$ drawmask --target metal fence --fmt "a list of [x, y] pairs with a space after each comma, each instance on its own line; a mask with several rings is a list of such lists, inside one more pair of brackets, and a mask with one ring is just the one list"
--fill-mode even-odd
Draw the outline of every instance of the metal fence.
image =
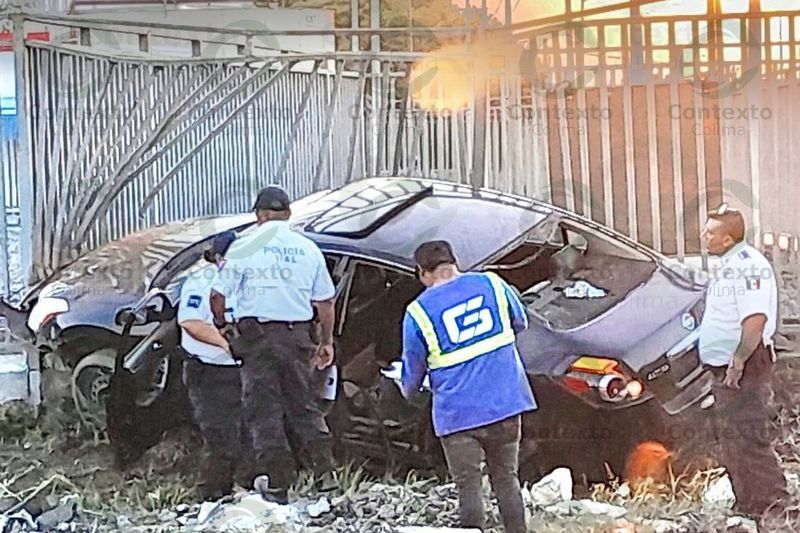
[[[797, 181], [784, 178], [798, 170], [795, 118], [799, 119], [796, 18], [782, 13], [759, 17], [737, 15], [679, 19], [592, 20], [590, 24], [563, 24], [520, 34], [487, 53], [488, 77], [478, 82], [472, 73], [462, 79], [467, 105], [451, 109], [426, 109], [413, 82], [426, 77], [411, 68], [424, 54], [283, 54], [266, 59], [251, 56], [173, 61], [103, 55], [79, 44], [53, 45], [31, 42], [26, 44], [28, 119], [31, 133], [36, 262], [47, 273], [76, 253], [150, 225], [193, 216], [246, 210], [258, 186], [279, 181], [294, 197], [366, 175], [426, 176], [469, 183], [476, 163], [484, 162], [483, 182], [490, 187], [544, 199], [604, 223], [663, 252], [680, 256], [699, 252], [699, 229], [707, 210], [726, 200], [745, 211], [757, 244], [763, 231], [800, 234], [800, 212], [788, 204], [800, 191]], [[432, 78], [426, 82], [428, 94], [444, 94], [455, 81]], [[476, 119], [486, 118], [486, 145], [475, 149]], [[474, 62], [485, 43], [467, 43], [459, 56]], [[731, 21], [751, 37], [733, 42]], [[303, 72], [284, 70], [288, 64], [303, 60]], [[477, 105], [476, 92], [487, 94], [485, 109]], [[93, 197], [102, 199], [101, 208], [91, 209]], [[70, 21], [82, 39], [81, 21]], [[99, 197], [91, 190], [101, 184]], [[761, 65], [755, 74], [747, 67]]]

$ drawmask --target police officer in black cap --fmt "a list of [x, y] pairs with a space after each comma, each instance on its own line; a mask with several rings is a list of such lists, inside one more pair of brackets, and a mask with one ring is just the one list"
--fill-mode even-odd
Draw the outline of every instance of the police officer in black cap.
[[[254, 454], [253, 475], [268, 474], [275, 500], [285, 500], [286, 490], [296, 479], [298, 467], [310, 467], [319, 475], [333, 469], [332, 438], [322, 413], [317, 393], [322, 371], [333, 365], [334, 286], [323, 255], [314, 242], [290, 228], [288, 221], [291, 213], [288, 195], [279, 187], [268, 187], [260, 191], [254, 207], [257, 217], [257, 226], [244, 232], [226, 255], [226, 263], [213, 287], [212, 304], [216, 319], [221, 321], [226, 295], [235, 296], [238, 337], [230, 338], [234, 354], [243, 360], [242, 372], [244, 420]], [[319, 332], [313, 320], [315, 309], [319, 319]], [[295, 456], [303, 460], [305, 464], [296, 465]]]
[[232, 232], [225, 232], [216, 237], [204, 257], [209, 264], [203, 268], [190, 274], [182, 286], [177, 319], [182, 330], [181, 346], [186, 356], [183, 368], [183, 378], [192, 407], [194, 418], [202, 433], [203, 449], [200, 470], [199, 490], [203, 499], [216, 499], [231, 491], [240, 451], [241, 425], [241, 383], [239, 366], [231, 354], [228, 343], [215, 326], [210, 305], [210, 288], [224, 262], [223, 256], [237, 236]]

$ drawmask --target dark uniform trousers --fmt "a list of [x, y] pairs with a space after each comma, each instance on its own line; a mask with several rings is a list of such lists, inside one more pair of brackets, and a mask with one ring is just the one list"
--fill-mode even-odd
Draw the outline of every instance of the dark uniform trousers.
[[217, 498], [231, 491], [241, 448], [241, 386], [240, 369], [236, 366], [222, 366], [205, 364], [195, 359], [187, 358], [183, 366], [183, 381], [187, 389], [195, 420], [200, 429], [203, 440], [203, 450], [200, 465], [200, 474], [199, 489], [203, 498]]
[[720, 462], [728, 471], [737, 500], [738, 511], [755, 516], [761, 516], [767, 511], [780, 511], [788, 496], [784, 477], [771, 443], [776, 436], [772, 425], [769, 404], [770, 381], [773, 365], [770, 350], [761, 343], [748, 361], [738, 390], [724, 387], [725, 367], [707, 367], [717, 377], [713, 390], [715, 402], [710, 409], [710, 420], [714, 437], [720, 453]]
[[270, 479], [270, 487], [286, 490], [296, 479], [298, 467], [313, 469], [317, 474], [332, 470], [332, 438], [317, 397], [317, 388], [325, 375], [316, 371], [313, 359], [317, 347], [312, 338], [313, 326], [311, 322], [292, 323], [278, 322], [261, 323], [252, 319], [243, 319], [238, 326], [240, 336], [231, 342], [233, 353], [241, 359], [243, 418], [254, 456], [252, 475], [266, 473]]
[[457, 486], [459, 494], [460, 527], [483, 529], [485, 517], [482, 496], [482, 478], [481, 463], [484, 456], [486, 460], [493, 489], [497, 498], [505, 529], [509, 533], [523, 533], [527, 531], [524, 518], [524, 507], [518, 474], [519, 448], [521, 437], [521, 417], [518, 415], [502, 421], [445, 436], [441, 439], [449, 470]]

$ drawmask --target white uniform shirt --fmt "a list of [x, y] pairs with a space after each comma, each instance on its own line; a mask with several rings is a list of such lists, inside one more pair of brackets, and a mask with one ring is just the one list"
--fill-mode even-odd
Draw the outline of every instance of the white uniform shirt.
[[[189, 275], [182, 286], [178, 311], [178, 323], [190, 320], [199, 320], [213, 325], [213, 315], [210, 305], [210, 297], [211, 287], [218, 274], [216, 265], [209, 264], [208, 266]], [[220, 347], [201, 342], [193, 337], [184, 329], [181, 333], [181, 346], [190, 354], [194, 356], [204, 363], [208, 364], [232, 366], [236, 364], [232, 356]]]
[[711, 270], [711, 279], [706, 298], [706, 308], [700, 331], [699, 356], [703, 363], [714, 366], [729, 366], [742, 337], [742, 321], [748, 317], [757, 314], [764, 314], [767, 319], [764, 331], [763, 343], [770, 346], [777, 327], [778, 307], [777, 285], [774, 271], [770, 263], [759, 251], [745, 243], [739, 243], [722, 257], [722, 266]]
[[314, 242], [290, 228], [287, 221], [270, 221], [242, 235], [232, 244], [225, 257], [226, 262], [212, 286], [215, 291], [225, 295], [233, 295], [236, 299], [236, 319], [255, 318], [261, 321], [287, 321], [298, 322], [311, 320], [313, 316], [312, 301], [325, 301], [335, 296], [335, 288], [327, 268], [324, 256]]

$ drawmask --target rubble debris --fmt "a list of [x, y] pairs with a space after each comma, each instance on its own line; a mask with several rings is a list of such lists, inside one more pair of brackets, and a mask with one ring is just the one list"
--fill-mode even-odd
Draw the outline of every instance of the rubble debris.
[[62, 497], [59, 501], [57, 505], [51, 509], [41, 514], [36, 520], [38, 527], [45, 531], [57, 528], [60, 524], [70, 522], [75, 516], [78, 511], [79, 496], [73, 494]]
[[688, 531], [686, 527], [681, 525], [674, 521], [663, 519], [656, 519], [654, 520], [644, 520], [642, 525], [649, 526], [656, 533], [674, 533]]
[[703, 505], [707, 508], [721, 508], [728, 509], [732, 508], [736, 501], [735, 495], [733, 489], [729, 476], [727, 474], [711, 483], [703, 495]]
[[623, 507], [595, 501], [588, 499], [584, 499], [577, 501], [587, 513], [595, 515], [605, 515], [615, 519], [621, 518], [627, 514], [627, 510]]
[[573, 483], [571, 469], [561, 467], [554, 470], [548, 474], [528, 489], [529, 500], [533, 506], [545, 507], [559, 502], [572, 500], [573, 494]]
[[129, 518], [125, 515], [119, 515], [116, 519], [116, 523], [118, 528], [123, 531], [128, 529], [132, 527], [132, 523]]
[[329, 513], [331, 509], [330, 503], [326, 497], [321, 497], [318, 501], [310, 505], [306, 508], [306, 512], [308, 513], [311, 518], [318, 518], [324, 514]]
[[32, 516], [28, 512], [23, 509], [18, 511], [13, 514], [0, 516], [0, 531], [7, 532], [20, 533], [30, 531], [37, 531], [38, 529], [37, 525], [34, 521]]
[[730, 529], [734, 528], [738, 528], [741, 530], [745, 530], [752, 533], [758, 533], [758, 527], [756, 522], [750, 519], [744, 517], [738, 516], [732, 516], [727, 519], [726, 524], [726, 528]]
[[199, 513], [197, 517], [198, 523], [202, 524], [206, 523], [213, 512], [220, 506], [221, 502], [203, 502], [200, 507]]

